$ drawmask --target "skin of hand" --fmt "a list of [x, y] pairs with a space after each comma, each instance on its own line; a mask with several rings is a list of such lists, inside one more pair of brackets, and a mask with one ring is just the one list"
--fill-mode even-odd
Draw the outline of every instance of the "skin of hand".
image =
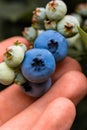
[[[21, 88], [16, 84], [13, 84], [4, 90], [0, 92], [0, 130], [70, 130], [71, 127], [75, 118], [76, 112], [76, 105], [86, 96], [87, 92], [87, 80], [85, 76], [82, 72], [82, 70], [80, 64], [75, 60], [69, 57], [66, 57], [65, 59], [57, 64], [57, 68], [55, 73], [52, 77], [53, 85], [49, 91], [41, 97], [39, 99], [28, 96], [22, 92]], [[6, 50], [7, 47], [13, 44], [17, 40], [23, 43], [29, 48], [29, 44], [27, 40], [22, 37], [18, 36], [14, 37], [10, 38], [1, 42], [0, 45], [0, 62], [4, 61], [3, 60], [3, 55]]]

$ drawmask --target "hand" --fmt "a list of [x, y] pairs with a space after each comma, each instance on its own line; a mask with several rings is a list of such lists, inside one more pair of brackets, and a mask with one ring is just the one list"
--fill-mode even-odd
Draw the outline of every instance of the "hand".
[[[86, 95], [87, 91], [87, 82], [86, 78], [82, 72], [81, 73], [81, 68], [78, 62], [73, 59], [67, 56], [64, 60], [57, 64], [57, 68], [55, 74], [52, 76], [53, 84], [52, 88], [43, 96], [37, 99], [32, 97], [28, 96], [22, 92], [21, 88], [16, 84], [14, 84], [10, 86], [4, 90], [0, 92], [0, 122], [1, 128], [0, 130], [68, 130], [70, 129], [75, 118], [76, 112], [75, 107], [83, 98]], [[6, 40], [0, 43], [0, 61], [4, 60], [3, 59], [3, 53], [5, 52], [6, 48], [6, 47], [11, 45], [16, 41], [18, 40], [24, 43], [25, 43], [28, 48], [29, 44], [24, 38], [20, 37], [14, 37]]]

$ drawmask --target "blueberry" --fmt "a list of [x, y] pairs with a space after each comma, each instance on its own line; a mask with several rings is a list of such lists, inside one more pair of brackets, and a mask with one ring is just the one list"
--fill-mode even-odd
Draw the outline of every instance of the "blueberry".
[[44, 81], [48, 79], [55, 71], [56, 65], [54, 57], [51, 53], [49, 53], [51, 52], [46, 49], [45, 49], [34, 48], [29, 50], [25, 53], [25, 57], [22, 63], [21, 67], [22, 73], [26, 79], [32, 82], [39, 83]]
[[56, 61], [59, 61], [65, 58], [67, 54], [68, 50], [68, 44], [66, 38], [62, 35], [56, 31], [52, 30], [49, 30], [42, 32], [36, 39], [34, 42], [34, 48], [41, 48], [48, 49], [53, 55]]
[[49, 79], [48, 79], [42, 83], [35, 83], [28, 81], [22, 85], [21, 86], [22, 90], [28, 95], [32, 96], [33, 97], [39, 97], [43, 95], [45, 93], [50, 89], [52, 82], [50, 77]]
[[14, 70], [7, 65], [6, 62], [1, 62], [0, 65], [0, 83], [4, 85], [11, 85], [9, 84], [13, 83], [15, 77], [15, 73]]
[[4, 60], [8, 66], [14, 68], [19, 66], [23, 60], [24, 56], [24, 52], [25, 53], [22, 47], [18, 45], [13, 45], [8, 47], [7, 46], [6, 51], [4, 55]]
[[47, 3], [46, 8], [46, 14], [48, 18], [48, 19], [58, 21], [64, 17], [66, 15], [67, 11], [67, 7], [65, 3], [61, 0], [51, 0], [51, 1]]

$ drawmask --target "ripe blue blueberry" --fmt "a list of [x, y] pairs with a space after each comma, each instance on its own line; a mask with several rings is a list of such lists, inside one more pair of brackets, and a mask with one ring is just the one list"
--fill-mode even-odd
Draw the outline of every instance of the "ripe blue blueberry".
[[43, 95], [45, 93], [50, 89], [52, 82], [50, 77], [49, 79], [48, 79], [42, 83], [35, 83], [28, 81], [22, 85], [21, 86], [22, 90], [28, 95], [32, 96], [33, 97], [39, 97]]
[[38, 36], [34, 42], [34, 48], [41, 48], [48, 49], [53, 55], [56, 61], [59, 61], [65, 58], [67, 54], [68, 50], [68, 44], [66, 38], [62, 35], [56, 31], [52, 30], [49, 30], [45, 31]]
[[25, 57], [21, 66], [22, 73], [26, 79], [32, 82], [39, 83], [44, 81], [48, 79], [55, 71], [56, 65], [54, 57], [51, 53], [49, 53], [51, 52], [46, 49], [32, 48], [34, 49], [29, 50], [25, 53]]

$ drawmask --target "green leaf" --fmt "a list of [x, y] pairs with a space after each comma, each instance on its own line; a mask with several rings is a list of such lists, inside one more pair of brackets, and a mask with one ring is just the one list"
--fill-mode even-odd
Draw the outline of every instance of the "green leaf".
[[87, 34], [82, 28], [78, 27], [78, 31], [81, 37], [82, 42], [87, 49]]

